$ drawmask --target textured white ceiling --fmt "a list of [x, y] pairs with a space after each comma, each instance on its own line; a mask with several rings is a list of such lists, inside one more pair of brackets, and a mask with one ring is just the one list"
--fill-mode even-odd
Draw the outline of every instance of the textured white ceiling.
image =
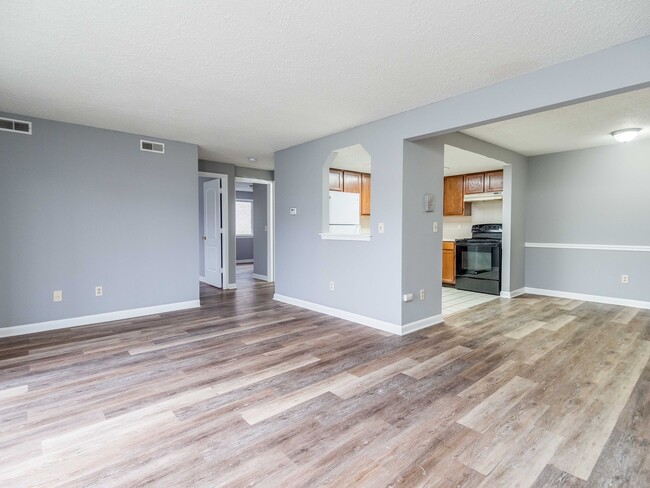
[[619, 143], [610, 135], [613, 131], [626, 128], [643, 128], [636, 140], [650, 138], [650, 88], [638, 90], [513, 119], [465, 130], [464, 133], [528, 156], [558, 152]]
[[[254, 167], [272, 167], [274, 151], [615, 45], [650, 34], [650, 2], [646, 0], [499, 0], [489, 1], [375, 0], [256, 1], [86, 0], [0, 0], [0, 110], [191, 142], [200, 144], [200, 157]], [[258, 163], [249, 163], [246, 156], [257, 156]]]
[[334, 168], [361, 172], [366, 173], [371, 173], [371, 155], [359, 144], [354, 145], [334, 151], [336, 154], [330, 164], [330, 168]]
[[444, 145], [444, 176], [450, 176], [464, 174], [468, 174], [502, 169], [506, 164], [503, 162], [469, 151], [458, 148], [454, 146]]

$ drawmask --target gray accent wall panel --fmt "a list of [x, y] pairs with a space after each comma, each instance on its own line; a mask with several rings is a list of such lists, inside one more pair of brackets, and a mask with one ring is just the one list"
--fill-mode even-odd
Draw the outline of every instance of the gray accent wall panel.
[[[11, 114], [1, 115], [33, 121], [33, 136], [0, 132], [0, 326], [6, 327], [194, 300], [198, 299], [196, 236], [198, 231], [197, 180], [197, 149], [195, 145], [157, 139], [166, 144], [165, 155], [139, 151], [141, 136]], [[55, 304], [51, 298], [54, 290], [63, 290], [63, 301]], [[95, 298], [94, 287], [102, 285], [104, 296]]]
[[[585, 294], [594, 296], [642, 301], [650, 304], [650, 252], [632, 252], [592, 250], [526, 248], [526, 266], [527, 286], [538, 289]], [[621, 274], [629, 274], [629, 284], [621, 284]]]
[[528, 203], [526, 241], [531, 242], [636, 245], [650, 245], [650, 222], [648, 214], [650, 207], [650, 140], [640, 140], [632, 142], [531, 157], [528, 182]]
[[268, 243], [267, 220], [267, 206], [268, 185], [262, 184], [253, 184], [253, 228], [254, 236], [253, 240], [254, 274], [262, 276], [267, 276]]
[[[650, 206], [650, 192], [647, 187], [650, 180], [650, 139], [633, 142], [531, 157], [529, 165], [526, 241], [534, 243], [581, 244], [639, 246], [650, 246], [650, 221], [648, 217]], [[650, 301], [650, 252], [531, 248], [526, 248], [526, 286], [536, 288], [646, 301]], [[620, 284], [621, 274], [629, 274], [629, 284]]]

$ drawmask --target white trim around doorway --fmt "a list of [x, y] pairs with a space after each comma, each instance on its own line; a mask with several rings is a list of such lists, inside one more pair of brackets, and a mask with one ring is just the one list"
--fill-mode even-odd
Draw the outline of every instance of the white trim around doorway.
[[198, 177], [208, 177], [216, 179], [221, 179], [222, 184], [221, 186], [222, 196], [221, 209], [223, 221], [223, 242], [226, 244], [222, 246], [223, 256], [223, 270], [222, 289], [236, 289], [236, 284], [230, 284], [229, 261], [229, 238], [230, 234], [229, 225], [228, 175], [219, 173], [200, 171], [198, 173]]

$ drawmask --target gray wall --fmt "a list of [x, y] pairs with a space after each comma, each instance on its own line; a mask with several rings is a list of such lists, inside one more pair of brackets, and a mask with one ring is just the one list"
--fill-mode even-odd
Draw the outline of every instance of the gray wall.
[[258, 275], [267, 276], [267, 252], [268, 248], [267, 217], [267, 203], [268, 185], [262, 184], [253, 184], [253, 229], [254, 235], [253, 242], [254, 268], [253, 272]]
[[[650, 207], [650, 139], [626, 143], [532, 157], [529, 164], [526, 230], [526, 241], [533, 243], [583, 244], [650, 246], [650, 222], [648, 214]], [[532, 248], [526, 248], [526, 283], [528, 287], [636, 300], [650, 301], [650, 252]], [[630, 284], [621, 284], [621, 274], [629, 274]]]
[[[404, 310], [412, 308], [414, 313], [402, 311], [401, 292], [417, 290], [417, 279], [410, 279], [408, 266], [404, 277], [404, 244], [412, 225], [405, 216], [417, 203], [402, 195], [410, 188], [405, 181], [416, 181], [409, 169], [410, 161], [417, 167], [423, 152], [403, 140], [446, 134], [467, 127], [577, 102], [650, 84], [650, 37], [647, 37], [438, 102], [277, 152], [276, 157], [276, 290], [279, 294], [398, 324], [420, 319], [440, 312], [437, 304], [404, 304]], [[373, 168], [372, 190], [374, 210], [371, 217], [372, 241], [321, 241], [323, 166], [331, 151], [361, 143], [371, 156]], [[511, 175], [513, 218], [525, 208], [525, 163], [520, 172]], [[524, 281], [523, 248], [518, 244], [512, 251], [510, 288], [514, 290]], [[524, 228], [518, 225], [519, 234], [510, 236], [511, 243], [523, 242]], [[376, 234], [377, 222], [385, 222], [385, 234]], [[335, 292], [328, 291], [328, 281], [336, 281]], [[289, 207], [298, 208], [298, 215], [289, 216]], [[440, 182], [433, 181], [431, 186], [440, 188]]]
[[270, 181], [274, 181], [274, 171], [236, 166], [235, 169], [235, 176], [238, 178], [247, 178], [265, 180]]
[[[0, 283], [0, 326], [5, 327], [194, 300], [198, 300], [196, 237], [198, 231], [196, 190], [197, 150], [196, 145], [167, 141], [164, 155], [139, 151], [140, 136], [16, 115], [1, 114], [33, 122], [33, 136], [0, 132]], [[57, 304], [52, 301], [53, 290], [63, 290], [63, 301]], [[104, 287], [104, 296], [95, 298], [94, 289], [98, 284]]]
[[199, 171], [219, 173], [227, 175], [228, 183], [228, 195], [229, 241], [228, 239], [229, 260], [228, 267], [230, 284], [235, 284], [236, 280], [236, 240], [235, 215], [236, 211], [235, 206], [235, 177], [241, 177], [254, 178], [273, 181], [274, 175], [273, 171], [254, 169], [256, 168], [242, 168], [231, 164], [204, 160], [199, 160]]
[[[402, 322], [406, 323], [441, 314], [442, 276], [442, 242], [444, 149], [444, 144], [432, 144], [404, 141], [403, 215], [402, 252], [402, 288], [405, 293], [413, 293], [415, 301], [402, 303]], [[435, 200], [434, 212], [424, 212], [424, 195], [428, 193], [433, 193]], [[425, 289], [425, 300], [419, 300], [419, 289]], [[433, 221], [438, 221], [438, 233], [433, 233]]]
[[254, 257], [254, 237], [236, 237], [236, 260], [239, 262], [244, 261], [251, 262]]

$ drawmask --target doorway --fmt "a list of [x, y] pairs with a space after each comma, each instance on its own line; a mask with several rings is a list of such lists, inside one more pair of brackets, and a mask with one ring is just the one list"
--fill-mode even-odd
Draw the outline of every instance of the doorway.
[[258, 280], [269, 282], [274, 282], [274, 183], [270, 181], [251, 178], [237, 177], [235, 181], [236, 209], [235, 214], [237, 279]]
[[504, 185], [504, 170], [509, 166], [505, 162], [449, 144], [444, 144], [444, 167], [442, 269], [442, 315], [447, 316], [498, 298], [501, 291], [502, 275], [504, 271], [502, 264], [502, 237], [504, 225], [508, 225], [510, 215], [504, 215], [503, 198], [509, 191]]
[[228, 288], [229, 279], [228, 272], [228, 210], [228, 182], [227, 175], [215, 173], [199, 172], [198, 179], [199, 219], [199, 281], [218, 288]]

